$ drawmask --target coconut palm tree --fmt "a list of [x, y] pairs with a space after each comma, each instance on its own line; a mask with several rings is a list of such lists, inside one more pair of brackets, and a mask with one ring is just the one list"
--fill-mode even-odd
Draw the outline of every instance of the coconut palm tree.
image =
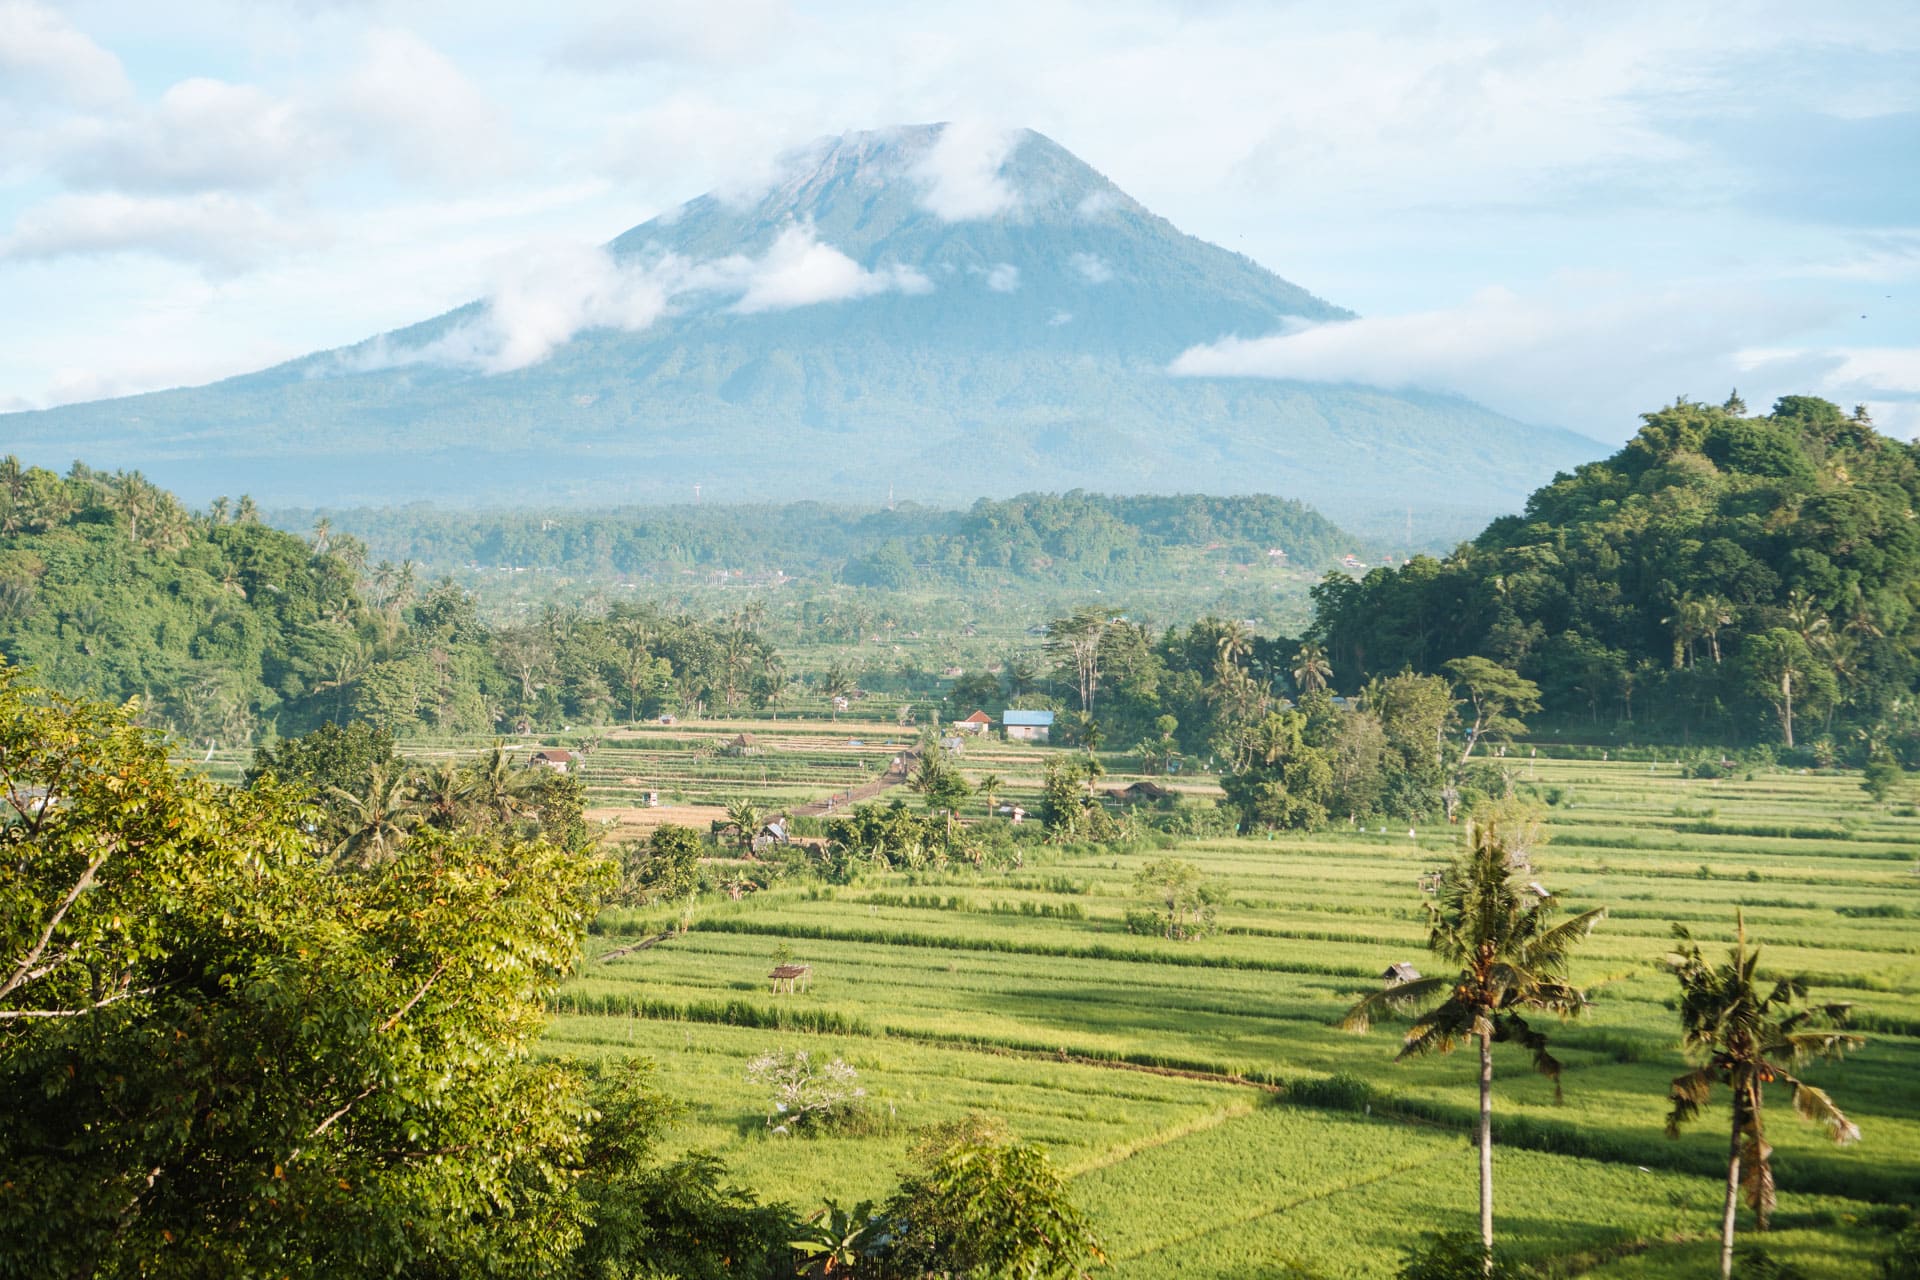
[[1680, 1012], [1684, 1048], [1700, 1065], [1672, 1081], [1666, 1129], [1670, 1138], [1697, 1117], [1717, 1083], [1732, 1093], [1731, 1128], [1722, 1230], [1721, 1276], [1731, 1277], [1737, 1206], [1743, 1188], [1759, 1229], [1765, 1231], [1775, 1200], [1773, 1172], [1763, 1124], [1764, 1085], [1778, 1082], [1788, 1087], [1797, 1114], [1823, 1127], [1837, 1145], [1856, 1141], [1861, 1133], [1824, 1091], [1799, 1079], [1788, 1069], [1814, 1059], [1835, 1058], [1864, 1042], [1862, 1037], [1839, 1030], [1850, 1016], [1848, 1003], [1804, 1004], [1808, 986], [1802, 977], [1781, 978], [1767, 992], [1757, 974], [1759, 947], [1748, 948], [1742, 915], [1736, 914], [1736, 938], [1724, 965], [1708, 964], [1684, 927], [1674, 926], [1675, 936], [1689, 945], [1666, 958], [1681, 988]]
[[451, 830], [458, 826], [469, 804], [472, 793], [471, 781], [454, 760], [449, 759], [422, 771], [413, 782], [413, 810], [425, 824], [443, 830]]
[[363, 868], [381, 861], [399, 845], [419, 819], [410, 809], [410, 781], [405, 773], [384, 763], [373, 765], [360, 795], [338, 787], [329, 787], [328, 791], [340, 809], [347, 831], [333, 849], [337, 856], [354, 858]]
[[1294, 656], [1294, 663], [1291, 672], [1296, 687], [1304, 693], [1312, 693], [1328, 687], [1332, 673], [1331, 667], [1321, 646], [1309, 643], [1301, 646]]
[[544, 775], [514, 769], [503, 739], [495, 739], [490, 752], [475, 762], [467, 772], [468, 796], [473, 805], [493, 825], [506, 827], [529, 812], [533, 808], [530, 794], [538, 784], [545, 781]]
[[1557, 1097], [1562, 1067], [1549, 1051], [1546, 1036], [1525, 1021], [1524, 1012], [1543, 1011], [1566, 1019], [1588, 1008], [1587, 994], [1566, 981], [1570, 951], [1604, 916], [1604, 909], [1592, 909], [1558, 921], [1558, 899], [1535, 893], [1512, 862], [1509, 844], [1492, 824], [1469, 827], [1467, 848], [1446, 871], [1438, 894], [1428, 902], [1430, 950], [1454, 968], [1452, 973], [1412, 980], [1365, 996], [1343, 1018], [1343, 1028], [1364, 1033], [1377, 1013], [1409, 1011], [1425, 1007], [1405, 1034], [1398, 1060], [1451, 1051], [1464, 1041], [1476, 1041], [1479, 1051], [1479, 1125], [1481, 1237], [1491, 1266], [1493, 1237], [1491, 1116], [1494, 1042], [1516, 1043], [1530, 1053], [1534, 1069], [1554, 1081]]

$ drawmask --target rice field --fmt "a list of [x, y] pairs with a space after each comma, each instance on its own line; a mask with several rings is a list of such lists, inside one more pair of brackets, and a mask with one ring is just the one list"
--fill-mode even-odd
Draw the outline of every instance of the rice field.
[[[743, 900], [700, 903], [685, 934], [610, 961], [593, 960], [563, 992], [546, 1051], [568, 1055], [647, 1054], [690, 1111], [678, 1139], [722, 1154], [744, 1182], [800, 1205], [874, 1197], [887, 1189], [915, 1127], [978, 1109], [998, 1113], [1070, 1169], [1109, 1246], [1115, 1276], [1389, 1276], [1424, 1231], [1474, 1225], [1473, 1072], [1466, 1055], [1396, 1064], [1393, 1027], [1355, 1037], [1333, 1023], [1392, 961], [1426, 962], [1419, 876], [1446, 857], [1455, 833], [1401, 829], [1288, 838], [1181, 840], [1175, 851], [1227, 887], [1218, 934], [1190, 943], [1131, 935], [1123, 927], [1133, 871], [1163, 850], [1034, 853], [1019, 871], [876, 876], [845, 887], [790, 881]], [[1596, 988], [1593, 1016], [1550, 1031], [1567, 1069], [1563, 1099], [1506, 1046], [1496, 1049], [1497, 1205], [1502, 1234], [1525, 1256], [1565, 1275], [1666, 1278], [1710, 1269], [1724, 1157], [1723, 1108], [1673, 1142], [1662, 1136], [1666, 1082], [1681, 1070], [1668, 976], [1657, 967], [1679, 920], [1712, 950], [1742, 911], [1769, 973], [1805, 972], [1822, 998], [1854, 1000], [1870, 1043], [1846, 1061], [1809, 1070], [1864, 1130], [1861, 1144], [1834, 1148], [1777, 1099], [1769, 1127], [1781, 1192], [1776, 1231], [1759, 1243], [1814, 1276], [1860, 1276], [1880, 1238], [1860, 1222], [1879, 1206], [1920, 1200], [1920, 819], [1910, 805], [1871, 805], [1853, 775], [1770, 772], [1722, 781], [1686, 780], [1675, 764], [1516, 760], [1517, 781], [1545, 803], [1552, 839], [1535, 870], [1571, 908], [1605, 905], [1611, 914], [1580, 954], [1575, 978]], [[874, 1135], [800, 1140], [771, 1136], [743, 1067], [754, 1054], [786, 1046], [851, 1062], [886, 1121]], [[1037, 783], [1041, 749], [983, 744], [966, 767]], [[608, 912], [592, 942], [598, 955], [664, 926], [643, 913]], [[772, 996], [765, 979], [777, 949], [815, 969], [809, 991]]]

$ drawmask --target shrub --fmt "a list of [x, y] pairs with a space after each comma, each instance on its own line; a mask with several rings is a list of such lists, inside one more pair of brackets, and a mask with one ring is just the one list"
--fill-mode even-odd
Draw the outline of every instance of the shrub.
[[1165, 858], [1149, 861], [1135, 876], [1133, 887], [1138, 901], [1126, 911], [1126, 927], [1130, 933], [1157, 935], [1176, 940], [1192, 940], [1213, 930], [1221, 890], [1192, 864]]
[[1409, 1252], [1408, 1259], [1398, 1274], [1399, 1280], [1533, 1280], [1537, 1272], [1503, 1257], [1496, 1247], [1490, 1260], [1485, 1248], [1477, 1236], [1464, 1232], [1449, 1232], [1430, 1236]]
[[780, 1050], [765, 1052], [748, 1063], [747, 1080], [771, 1090], [766, 1121], [769, 1131], [782, 1134], [815, 1133], [859, 1126], [866, 1107], [866, 1090], [858, 1084], [858, 1071], [838, 1057], [817, 1066], [806, 1050]]

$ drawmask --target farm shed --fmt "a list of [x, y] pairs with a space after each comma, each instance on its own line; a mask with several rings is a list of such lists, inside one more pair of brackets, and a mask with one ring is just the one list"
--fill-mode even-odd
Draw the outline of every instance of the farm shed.
[[1390, 988], [1419, 980], [1422, 974], [1411, 964], [1406, 962], [1396, 962], [1388, 967], [1382, 974], [1385, 985]]
[[578, 758], [573, 752], [563, 749], [553, 748], [534, 752], [529, 763], [545, 765], [554, 771], [563, 774], [568, 773], [578, 764]]

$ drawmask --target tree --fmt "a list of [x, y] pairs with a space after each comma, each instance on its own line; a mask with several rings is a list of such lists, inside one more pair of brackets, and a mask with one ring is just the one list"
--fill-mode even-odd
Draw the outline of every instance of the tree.
[[504, 739], [495, 739], [488, 753], [473, 762], [468, 771], [468, 794], [477, 812], [484, 821], [501, 828], [509, 827], [529, 813], [533, 807], [532, 791], [542, 779], [539, 774], [527, 769], [514, 769]]
[[1833, 698], [1835, 683], [1831, 669], [1815, 659], [1799, 631], [1777, 626], [1744, 641], [1739, 654], [1749, 689], [1772, 707], [1780, 725], [1785, 747], [1795, 747], [1796, 698], [1801, 710], [1822, 710]]
[[1071, 673], [1079, 695], [1082, 711], [1091, 718], [1100, 680], [1100, 646], [1110, 620], [1103, 611], [1082, 607], [1065, 618], [1057, 618], [1047, 624], [1046, 650], [1059, 666]]
[[577, 1074], [527, 1057], [551, 992], [575, 963], [605, 867], [545, 846], [425, 831], [369, 869], [335, 867], [304, 836], [299, 793], [270, 781], [242, 791], [173, 768], [159, 739], [134, 725], [129, 710], [68, 701], [29, 689], [12, 668], [0, 667], [0, 795], [35, 798], [0, 810], [0, 861], [8, 870], [0, 907], [0, 1167], [0, 1274], [129, 1276], [554, 1274], [581, 1234], [570, 1190], [591, 1118]]
[[1480, 1236], [1491, 1267], [1493, 1244], [1492, 1122], [1493, 1043], [1516, 1043], [1529, 1053], [1535, 1070], [1553, 1080], [1558, 1094], [1562, 1067], [1549, 1051], [1546, 1037], [1525, 1020], [1525, 1012], [1545, 1011], [1566, 1019], [1584, 1012], [1589, 1003], [1586, 993], [1567, 982], [1570, 952], [1605, 916], [1598, 907], [1558, 921], [1558, 899], [1538, 896], [1520, 879], [1506, 842], [1494, 826], [1470, 826], [1467, 849], [1447, 867], [1437, 899], [1428, 902], [1429, 949], [1457, 970], [1451, 974], [1417, 979], [1367, 995], [1348, 1011], [1342, 1027], [1364, 1033], [1378, 1013], [1409, 1011], [1425, 1006], [1406, 1033], [1397, 1060], [1451, 1051], [1465, 1040], [1476, 1041], [1479, 1051]]
[[753, 858], [753, 844], [768, 820], [768, 815], [757, 805], [748, 798], [734, 798], [725, 802], [726, 817], [719, 830], [731, 830], [734, 834], [742, 858]]
[[971, 792], [963, 777], [944, 757], [944, 753], [937, 748], [922, 753], [917, 769], [907, 785], [922, 795], [929, 810], [946, 813], [949, 824], [955, 811]]
[[688, 897], [698, 888], [701, 853], [700, 836], [691, 827], [668, 823], [654, 829], [644, 842], [634, 842], [621, 846], [617, 854], [621, 878], [610, 899], [622, 905], [642, 905], [650, 902]]
[[1697, 1117], [1717, 1084], [1732, 1094], [1731, 1125], [1722, 1230], [1721, 1276], [1731, 1277], [1737, 1208], [1743, 1188], [1759, 1229], [1764, 1232], [1776, 1200], [1770, 1146], [1766, 1141], [1763, 1122], [1764, 1089], [1769, 1082], [1785, 1084], [1799, 1116], [1822, 1127], [1836, 1144], [1856, 1142], [1861, 1133], [1824, 1091], [1797, 1078], [1791, 1070], [1813, 1059], [1836, 1058], [1865, 1041], [1842, 1030], [1851, 1013], [1848, 1003], [1805, 1004], [1809, 986], [1800, 976], [1778, 979], [1769, 992], [1757, 975], [1759, 947], [1748, 948], [1743, 916], [1736, 915], [1736, 937], [1725, 964], [1710, 965], [1683, 926], [1674, 925], [1675, 937], [1687, 945], [1668, 956], [1666, 964], [1679, 983], [1683, 1047], [1700, 1065], [1672, 1081], [1667, 1129], [1670, 1138]]
[[330, 787], [330, 794], [346, 830], [333, 847], [336, 856], [355, 859], [363, 867], [385, 859], [406, 839], [408, 833], [421, 819], [412, 806], [411, 779], [401, 768], [386, 764], [374, 764], [357, 793], [341, 787]]
[[1445, 666], [1474, 715], [1459, 762], [1464, 765], [1483, 736], [1507, 737], [1526, 730], [1516, 715], [1540, 711], [1539, 685], [1509, 669], [1482, 657], [1470, 656], [1449, 661]]
[[1153, 860], [1142, 866], [1133, 879], [1133, 892], [1140, 905], [1126, 912], [1129, 932], [1154, 934], [1176, 940], [1192, 940], [1211, 931], [1222, 894], [1217, 884], [1205, 877], [1198, 867], [1184, 861], [1163, 858]]
[[981, 796], [985, 803], [987, 813], [990, 817], [997, 811], [996, 802], [998, 794], [1005, 786], [1004, 781], [996, 774], [989, 772], [982, 775], [974, 785], [974, 792]]
[[1328, 688], [1333, 670], [1327, 660], [1324, 648], [1317, 644], [1309, 643], [1301, 646], [1294, 656], [1291, 674], [1296, 687], [1304, 693], [1314, 692]]
[[1874, 755], [1863, 768], [1862, 786], [1876, 802], [1884, 802], [1895, 793], [1904, 781], [1905, 774], [1898, 761], [1889, 753], [1883, 751]]
[[915, 1148], [916, 1164], [879, 1212], [889, 1238], [873, 1269], [880, 1280], [918, 1280], [922, 1276], [1022, 1277], [1028, 1280], [1063, 1280], [1084, 1275], [1085, 1263], [1105, 1260], [1099, 1240], [1071, 1198], [1069, 1182], [1041, 1148], [1015, 1140], [1000, 1123], [972, 1116], [932, 1130]]

